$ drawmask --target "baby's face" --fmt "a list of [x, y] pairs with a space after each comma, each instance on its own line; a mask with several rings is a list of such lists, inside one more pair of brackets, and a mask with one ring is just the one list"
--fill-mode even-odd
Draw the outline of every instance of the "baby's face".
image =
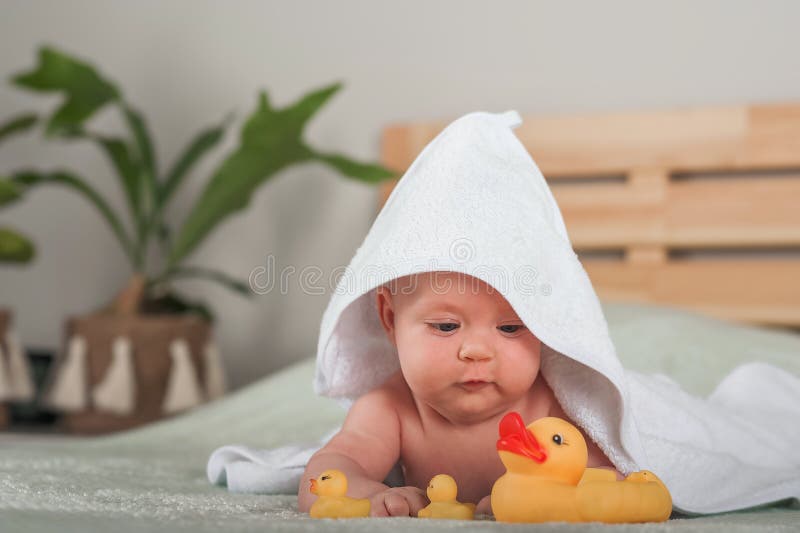
[[528, 392], [537, 376], [539, 368], [541, 343], [525, 326], [502, 295], [484, 282], [467, 275], [449, 272], [432, 272], [398, 279], [394, 295], [385, 286], [378, 290], [378, 309], [390, 339], [397, 347], [402, 372], [415, 398], [424, 402], [450, 421], [458, 423], [476, 423], [501, 413]]

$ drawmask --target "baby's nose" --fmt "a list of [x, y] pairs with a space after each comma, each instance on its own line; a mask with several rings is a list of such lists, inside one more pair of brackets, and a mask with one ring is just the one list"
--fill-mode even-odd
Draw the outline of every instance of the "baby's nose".
[[471, 345], [467, 345], [463, 346], [459, 353], [459, 360], [471, 360], [476, 361], [490, 359], [494, 357], [494, 353], [490, 346], [484, 345], [475, 344]]

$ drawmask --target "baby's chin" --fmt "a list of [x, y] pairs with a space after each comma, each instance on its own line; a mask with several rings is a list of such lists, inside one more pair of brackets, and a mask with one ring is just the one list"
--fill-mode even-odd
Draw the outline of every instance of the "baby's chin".
[[473, 424], [492, 419], [505, 412], [510, 402], [499, 394], [494, 385], [490, 384], [480, 390], [464, 390], [459, 387], [445, 395], [437, 401], [429, 403], [437, 412], [453, 423], [468, 424]]

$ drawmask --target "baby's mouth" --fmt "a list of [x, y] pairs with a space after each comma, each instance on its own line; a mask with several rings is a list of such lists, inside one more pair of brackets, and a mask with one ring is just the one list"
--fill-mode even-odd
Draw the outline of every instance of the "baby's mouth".
[[480, 390], [490, 385], [491, 382], [484, 380], [475, 379], [471, 379], [458, 383], [464, 389], [471, 392]]

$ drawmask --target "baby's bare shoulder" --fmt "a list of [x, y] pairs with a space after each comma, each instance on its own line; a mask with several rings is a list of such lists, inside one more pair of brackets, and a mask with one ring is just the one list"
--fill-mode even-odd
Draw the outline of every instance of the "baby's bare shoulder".
[[351, 408], [351, 412], [354, 410], [368, 412], [377, 412], [383, 415], [392, 414], [398, 414], [401, 409], [407, 404], [410, 396], [410, 392], [401, 374], [399, 372], [389, 377], [384, 383], [379, 386], [372, 389], [358, 398]]
[[400, 370], [387, 379], [378, 389], [383, 394], [392, 401], [394, 405], [398, 410], [406, 408], [413, 404], [413, 396]]
[[400, 418], [407, 402], [406, 394], [403, 389], [404, 382], [401, 375], [399, 382], [394, 374], [381, 385], [372, 389], [358, 398], [350, 408], [342, 426], [342, 430], [333, 441], [338, 441], [367, 438], [372, 439], [379, 439], [385, 442], [394, 442], [400, 432]]

